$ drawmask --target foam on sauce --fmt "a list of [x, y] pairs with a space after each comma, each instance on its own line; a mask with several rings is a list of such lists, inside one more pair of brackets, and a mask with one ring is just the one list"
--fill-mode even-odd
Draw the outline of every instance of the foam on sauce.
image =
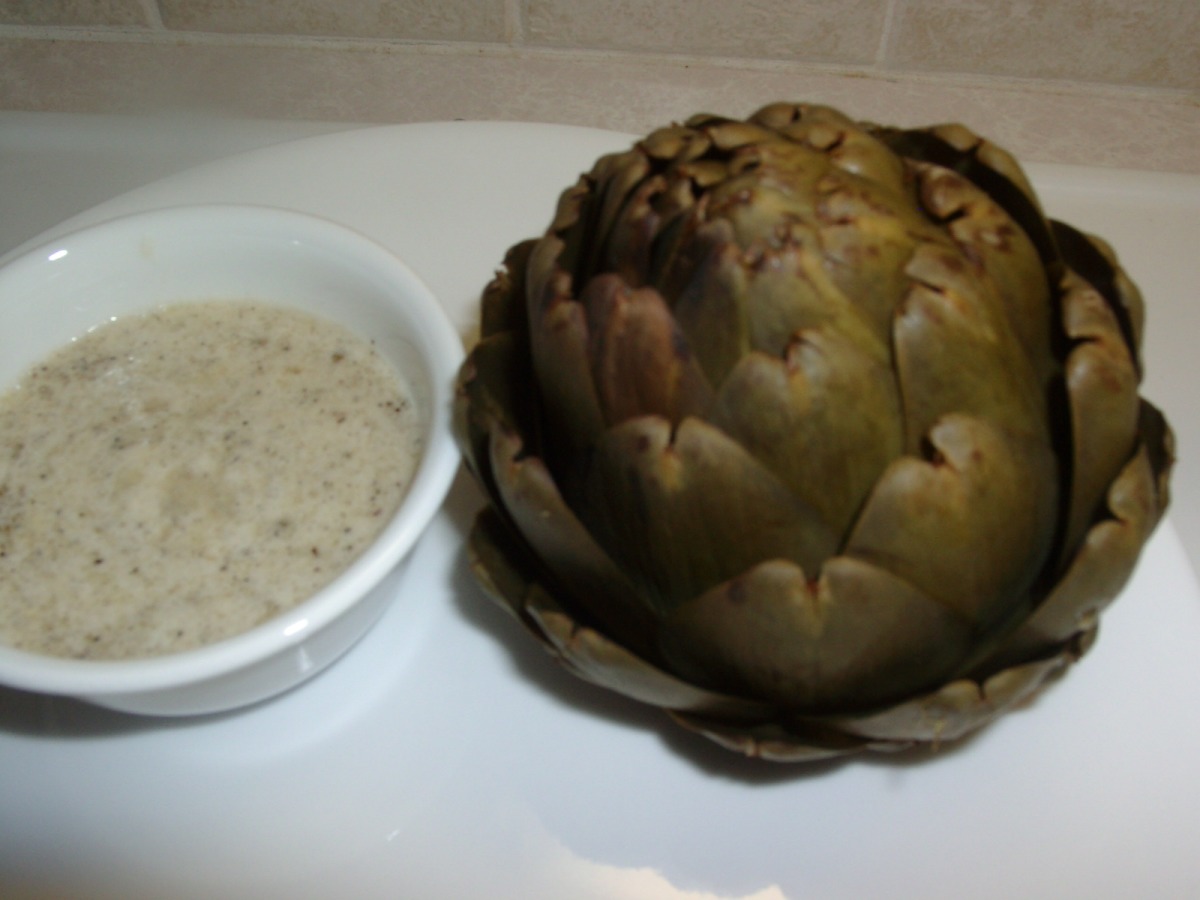
[[62, 657], [104, 659], [154, 656], [207, 644], [252, 628], [303, 600], [342, 572], [377, 536], [406, 493], [420, 452], [421, 421], [399, 376], [368, 342], [332, 323], [295, 311], [258, 304], [213, 301], [180, 305], [103, 325], [38, 365], [0, 399], [0, 641], [26, 650]]

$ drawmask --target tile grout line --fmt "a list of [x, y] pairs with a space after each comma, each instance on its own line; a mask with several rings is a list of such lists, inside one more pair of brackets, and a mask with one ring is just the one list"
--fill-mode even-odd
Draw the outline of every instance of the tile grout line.
[[882, 72], [886, 69], [886, 64], [895, 15], [895, 6], [901, 0], [886, 0], [884, 11], [884, 17], [881, 25], [880, 38], [876, 51], [873, 64], [875, 69]]
[[521, 7], [521, 0], [505, 0], [505, 36], [510, 47], [518, 47], [525, 44], [525, 27]]
[[141, 0], [141, 5], [144, 12], [148, 28], [155, 31], [167, 31], [161, 13], [161, 8], [157, 0]]

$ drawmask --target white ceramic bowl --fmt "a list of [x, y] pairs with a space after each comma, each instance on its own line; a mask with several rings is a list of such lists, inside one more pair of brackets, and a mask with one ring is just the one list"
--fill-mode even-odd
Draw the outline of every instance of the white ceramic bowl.
[[213, 205], [172, 208], [127, 216], [75, 232], [16, 258], [0, 269], [0, 389], [11, 384], [40, 358], [108, 319], [181, 301], [249, 298], [316, 313], [371, 339], [408, 381], [426, 424], [424, 453], [403, 503], [376, 541], [326, 588], [274, 620], [223, 641], [173, 655], [125, 661], [88, 661], [53, 658], [0, 646], [0, 684], [38, 692], [77, 697], [107, 707], [144, 714], [181, 715], [224, 711], [259, 701], [294, 687], [338, 658], [372, 626], [395, 595], [401, 564], [444, 501], [460, 459], [449, 428], [453, 380], [463, 354], [461, 342], [434, 296], [408, 268], [385, 249], [356, 233], [328, 221], [278, 209], [245, 206]]

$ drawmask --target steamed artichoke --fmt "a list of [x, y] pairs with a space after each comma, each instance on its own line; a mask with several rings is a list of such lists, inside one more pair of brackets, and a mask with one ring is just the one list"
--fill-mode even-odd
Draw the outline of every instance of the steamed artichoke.
[[545, 236], [515, 245], [483, 297], [481, 339], [460, 372], [455, 428], [469, 468], [490, 498], [469, 539], [473, 567], [487, 588], [570, 670], [590, 681], [665, 709], [681, 724], [748, 754], [789, 761], [955, 740], [1029, 697], [1090, 647], [1101, 610], [1120, 592], [1167, 503], [1173, 439], [1162, 415], [1139, 396], [1143, 301], [1105, 243], [1047, 218], [1012, 157], [958, 125], [904, 131], [855, 122], [829, 107], [775, 104], [742, 122], [706, 115], [655, 131], [623, 153], [606, 156], [564, 194]]

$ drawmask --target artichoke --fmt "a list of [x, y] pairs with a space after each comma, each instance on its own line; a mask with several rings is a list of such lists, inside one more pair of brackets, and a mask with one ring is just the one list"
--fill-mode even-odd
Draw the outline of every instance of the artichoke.
[[908, 130], [858, 123], [829, 107], [773, 103], [743, 122], [706, 114], [656, 130], [624, 152], [606, 156], [566, 191], [544, 236], [514, 245], [482, 299], [481, 336], [459, 374], [454, 427], [469, 470], [489, 497], [468, 539], [471, 564], [486, 589], [569, 669], [588, 681], [665, 709], [679, 723], [742, 753], [777, 760], [801, 760], [954, 741], [1031, 697], [1092, 645], [1101, 610], [1120, 592], [1167, 503], [1173, 436], [1162, 414], [1139, 396], [1143, 300], [1104, 242], [1046, 217], [1013, 157], [958, 124]]

